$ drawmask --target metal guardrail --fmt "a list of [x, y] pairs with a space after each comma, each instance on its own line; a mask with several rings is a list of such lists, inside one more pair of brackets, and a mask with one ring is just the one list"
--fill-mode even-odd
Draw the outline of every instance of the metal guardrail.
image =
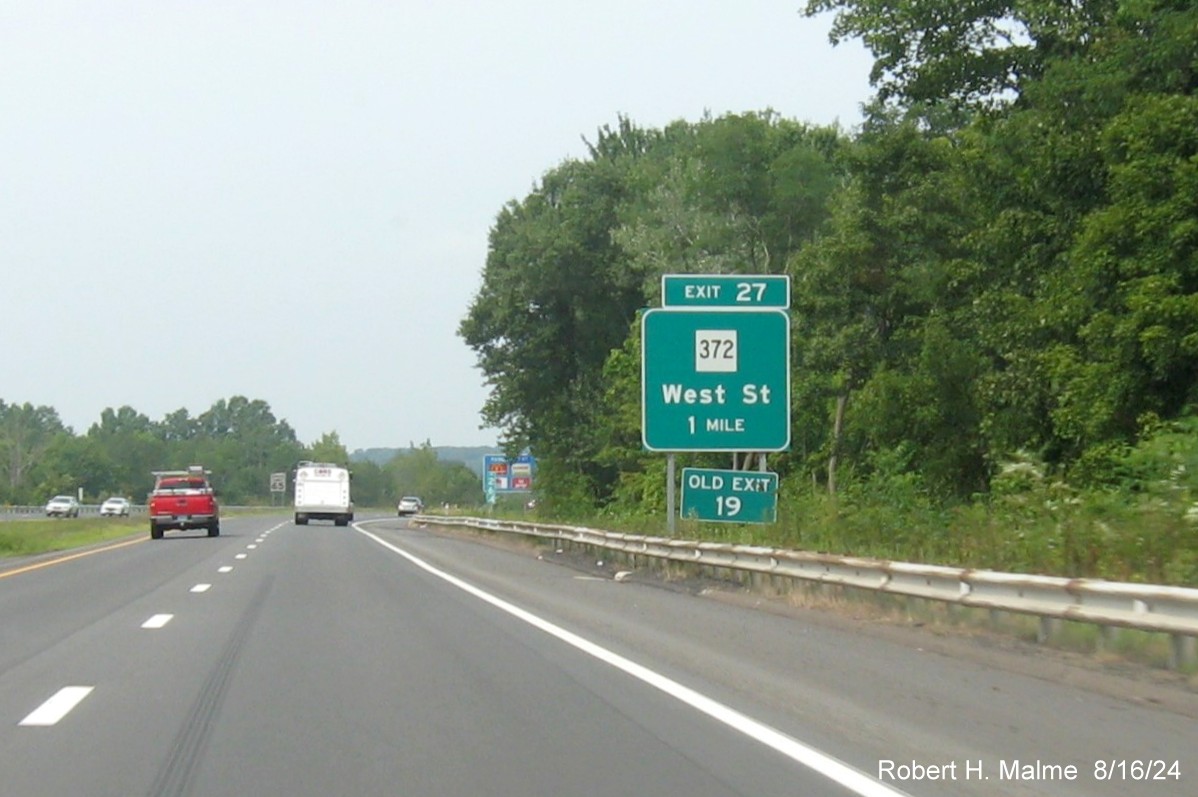
[[[46, 517], [44, 505], [30, 506], [13, 506], [0, 506], [0, 520], [42, 518]], [[232, 505], [220, 504], [221, 512], [230, 512], [264, 510], [282, 510], [291, 511], [291, 507], [274, 507], [267, 505]], [[99, 516], [100, 504], [81, 504], [80, 509], [80, 517], [91, 516]], [[147, 514], [148, 510], [147, 505], [130, 505], [130, 516], [134, 516]]]
[[1040, 639], [1053, 635], [1053, 624], [1065, 620], [1095, 624], [1105, 629], [1124, 628], [1169, 634], [1172, 642], [1170, 665], [1175, 668], [1198, 659], [1198, 589], [1030, 575], [821, 554], [798, 551], [634, 535], [577, 527], [480, 518], [418, 515], [413, 520], [434, 525], [459, 526], [559, 540], [646, 557], [846, 587], [943, 602], [952, 605], [1037, 616], [1041, 621]]
[[[45, 505], [27, 506], [13, 506], [0, 506], [0, 519], [45, 517]], [[80, 516], [99, 516], [100, 504], [80, 504]], [[146, 505], [130, 505], [130, 515], [145, 514], [147, 510]]]

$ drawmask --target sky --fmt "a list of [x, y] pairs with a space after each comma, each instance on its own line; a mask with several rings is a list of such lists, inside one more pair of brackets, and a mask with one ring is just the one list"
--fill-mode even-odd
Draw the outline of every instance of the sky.
[[480, 425], [487, 389], [473, 353], [455, 333], [481, 283], [489, 229], [505, 203], [525, 198], [542, 175], [569, 158], [586, 158], [586, 140], [624, 115], [641, 127], [660, 128], [673, 121], [772, 109], [786, 118], [853, 129], [860, 123], [871, 59], [856, 41], [833, 47], [826, 37], [832, 18], [802, 16], [803, 0], [510, 0], [506, 2], [253, 0], [0, 0], [0, 401], [50, 406], [79, 435], [108, 408], [131, 407], [155, 420], [183, 407], [194, 416], [235, 395], [262, 400], [308, 444], [333, 431], [348, 448], [492, 445], [500, 433]]

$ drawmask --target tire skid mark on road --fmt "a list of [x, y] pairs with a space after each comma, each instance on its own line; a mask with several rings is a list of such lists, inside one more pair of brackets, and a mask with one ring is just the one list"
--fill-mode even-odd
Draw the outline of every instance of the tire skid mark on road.
[[246, 610], [200, 691], [174, 741], [165, 761], [148, 793], [154, 797], [182, 797], [190, 792], [197, 764], [202, 756], [237, 661], [273, 585], [274, 577], [269, 576], [250, 600]]

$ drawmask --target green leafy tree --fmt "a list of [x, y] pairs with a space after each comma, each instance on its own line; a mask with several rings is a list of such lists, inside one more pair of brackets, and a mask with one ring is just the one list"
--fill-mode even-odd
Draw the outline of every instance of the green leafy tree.
[[391, 504], [393, 497], [383, 469], [378, 463], [368, 460], [353, 463], [351, 473], [351, 494], [356, 507], [381, 507]]
[[336, 431], [323, 433], [320, 439], [312, 443], [309, 448], [311, 461], [324, 462], [344, 465], [349, 462], [349, 456]]
[[1174, 418], [1195, 399], [1198, 386], [1198, 212], [1198, 97], [1175, 95], [1149, 95], [1129, 99], [1126, 108], [1106, 125], [1102, 139], [1109, 177], [1110, 203], [1087, 214], [1064, 264], [1070, 289], [1055, 296], [1077, 326], [1076, 339], [1063, 341], [1055, 350], [1053, 376], [1062, 385], [1052, 415], [1059, 434], [1081, 448], [1108, 439], [1132, 439], [1145, 412]]
[[184, 467], [190, 464], [201, 464], [212, 472], [214, 481], [227, 503], [244, 503], [266, 500], [269, 492], [269, 479], [272, 472], [288, 471], [298, 461], [304, 458], [305, 450], [290, 425], [277, 419], [266, 402], [235, 395], [227, 400], [221, 399], [194, 420], [194, 436], [170, 447], [168, 453], [174, 461], [170, 468]]
[[859, 38], [876, 58], [870, 76], [882, 102], [895, 101], [913, 108], [941, 103], [988, 105], [1018, 96], [1026, 84], [1042, 75], [1046, 60], [1076, 51], [1094, 36], [1119, 8], [1119, 0], [1093, 0], [1063, 3], [1050, 0], [971, 0], [962, 3], [949, 0], [809, 0], [805, 12], [809, 16], [831, 11], [836, 14], [830, 37], [834, 44], [849, 38]]
[[87, 437], [101, 449], [110, 464], [109, 483], [96, 486], [99, 493], [125, 496], [141, 501], [147, 489], [151, 471], [162, 468], [168, 445], [153, 422], [143, 414], [126, 405], [117, 409], [107, 408], [101, 413], [100, 420], [89, 428]]
[[979, 265], [972, 281], [974, 316], [969, 328], [991, 365], [977, 385], [989, 447], [996, 452], [1038, 451], [1049, 464], [1065, 467], [1086, 457], [1088, 449], [1136, 437], [1143, 412], [1174, 416], [1192, 398], [1186, 337], [1192, 317], [1185, 308], [1192, 293], [1192, 246], [1185, 241], [1194, 215], [1185, 162], [1194, 151], [1191, 104], [1195, 84], [1192, 54], [1198, 46], [1198, 10], [1191, 4], [1151, 2], [1120, 4], [1116, 13], [1096, 15], [1070, 47], [1054, 49], [1037, 80], [1026, 82], [1017, 106], [970, 132], [986, 149], [975, 178], [992, 189], [978, 197], [984, 209], [973, 235]]
[[[984, 461], [977, 439], [979, 422], [969, 387], [979, 370], [976, 354], [955, 348], [964, 323], [956, 313], [970, 302], [961, 288], [961, 274], [970, 272], [968, 234], [972, 224], [973, 190], [960, 171], [956, 146], [950, 138], [926, 135], [915, 124], [900, 122], [872, 127], [845, 155], [851, 179], [832, 201], [829, 219], [817, 241], [797, 254], [790, 265], [794, 277], [796, 392], [805, 407], [827, 407], [827, 415], [819, 419], [806, 410], [799, 444], [808, 454], [807, 469], [821, 469], [829, 491], [835, 494], [837, 471], [845, 465], [866, 473], [876, 451], [905, 446], [911, 453], [910, 462], [922, 467], [932, 460], [955, 464], [938, 468], [932, 480], [942, 492], [970, 493], [984, 483]], [[959, 425], [941, 429], [945, 414], [953, 417]], [[949, 453], [960, 448], [969, 456], [957, 459]], [[925, 424], [912, 424], [912, 417], [927, 417]], [[813, 457], [825, 460], [822, 469]]]
[[199, 427], [196, 419], [191, 418], [189, 412], [184, 407], [167, 414], [160, 422], [155, 425], [155, 429], [164, 441], [170, 443], [176, 443], [192, 440], [199, 435]]
[[812, 239], [822, 220], [825, 201], [839, 183], [835, 154], [845, 145], [838, 131], [795, 124], [768, 112], [706, 119], [696, 124], [676, 123], [659, 132], [639, 130], [623, 119], [618, 130], [602, 129], [587, 162], [570, 161], [548, 173], [531, 195], [499, 213], [480, 290], [459, 332], [475, 350], [493, 391], [483, 411], [488, 422], [505, 430], [505, 442], [511, 452], [531, 448], [541, 464], [537, 489], [547, 506], [608, 502], [621, 478], [615, 464], [621, 459], [606, 432], [604, 363], [627, 342], [629, 326], [639, 309], [656, 301], [661, 274], [681, 272], [743, 273], [780, 272], [789, 254]]
[[62, 432], [56, 435], [48, 447], [45, 456], [35, 469], [32, 475], [39, 494], [49, 496], [63, 493], [74, 495], [82, 488], [84, 501], [99, 502], [111, 495], [115, 481], [116, 466], [108, 450], [97, 439], [87, 436], [75, 436], [66, 432]]
[[503, 429], [505, 444], [517, 450], [531, 447], [539, 456], [561, 459], [567, 470], [601, 482], [612, 477], [597, 470], [593, 460], [595, 442], [586, 432], [600, 388], [599, 373], [608, 352], [623, 340], [628, 317], [642, 304], [641, 281], [616, 277], [622, 260], [611, 237], [617, 201], [624, 191], [619, 163], [599, 161], [586, 163], [568, 162], [547, 174], [533, 193], [520, 203], [512, 203], [500, 213], [492, 233], [482, 286], [459, 328], [463, 339], [478, 353], [479, 365], [492, 389], [482, 413], [487, 424]]
[[444, 503], [456, 505], [474, 505], [482, 500], [482, 484], [478, 476], [461, 463], [444, 463], [439, 460], [436, 452], [428, 440], [418, 447], [413, 445], [406, 451], [395, 456], [382, 470], [390, 482], [389, 501], [395, 503], [400, 496], [410, 495], [419, 496], [429, 507]]
[[16, 503], [41, 501], [41, 497], [30, 476], [42, 462], [51, 446], [58, 437], [69, 432], [60, 420], [56, 410], [47, 406], [35, 406], [27, 402], [19, 405], [0, 402], [0, 464], [3, 468], [5, 500]]

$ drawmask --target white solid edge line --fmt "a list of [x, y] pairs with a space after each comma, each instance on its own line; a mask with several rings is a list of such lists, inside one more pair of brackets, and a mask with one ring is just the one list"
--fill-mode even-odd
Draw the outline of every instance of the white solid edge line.
[[18, 725], [25, 726], [52, 726], [58, 722], [92, 692], [93, 686], [68, 686], [61, 689], [21, 721]]
[[889, 786], [848, 764], [843, 762], [709, 697], [514, 605], [433, 566], [354, 523], [356, 530], [420, 568], [483, 601], [667, 694], [735, 730], [784, 755], [863, 797], [908, 797], [907, 793]]
[[162, 628], [173, 619], [174, 614], [155, 614], [145, 621], [140, 627], [144, 629], [158, 629]]

